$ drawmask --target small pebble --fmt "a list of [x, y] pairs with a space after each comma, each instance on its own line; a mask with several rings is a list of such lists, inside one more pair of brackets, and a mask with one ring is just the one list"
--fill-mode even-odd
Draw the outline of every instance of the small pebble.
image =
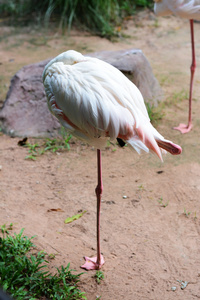
[[175, 291], [176, 289], [175, 285], [174, 287], [171, 288], [172, 291]]
[[181, 288], [182, 290], [186, 288], [188, 284], [188, 282], [186, 281], [181, 283]]
[[123, 199], [127, 199], [127, 196], [125, 195], [124, 194]]
[[2, 165], [0, 165], [0, 172], [2, 169]]

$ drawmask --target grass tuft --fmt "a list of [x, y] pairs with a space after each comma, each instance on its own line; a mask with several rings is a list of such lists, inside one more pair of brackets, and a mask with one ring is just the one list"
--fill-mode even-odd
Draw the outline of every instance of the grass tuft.
[[164, 103], [165, 105], [169, 107], [170, 106], [175, 105], [183, 101], [184, 100], [188, 99], [189, 95], [187, 90], [182, 89], [179, 91], [174, 93], [168, 97]]
[[79, 278], [82, 273], [76, 275], [71, 272], [75, 270], [70, 270], [70, 263], [66, 267], [62, 266], [59, 270], [57, 267], [57, 271], [55, 275], [51, 275], [47, 268], [46, 252], [42, 251], [32, 254], [35, 245], [31, 242], [34, 237], [29, 238], [23, 235], [24, 228], [21, 230], [19, 234], [9, 235], [8, 230], [13, 227], [8, 228], [4, 225], [1, 226], [2, 237], [0, 237], [0, 286], [16, 299], [22, 300], [35, 300], [44, 297], [47, 299], [66, 299], [70, 300], [81, 299], [86, 299], [85, 293], [80, 291], [77, 287], [77, 283], [79, 282]]
[[70, 150], [70, 146], [69, 141], [71, 140], [72, 136], [71, 134], [66, 133], [66, 131], [61, 131], [62, 138], [55, 138], [53, 139], [47, 138], [43, 144], [41, 145], [37, 144], [39, 143], [32, 144], [27, 142], [27, 139], [22, 145], [23, 140], [18, 142], [18, 145], [24, 146], [28, 148], [28, 155], [24, 158], [27, 159], [32, 160], [36, 160], [37, 157], [43, 154], [48, 151], [50, 151], [54, 153], [65, 149]]
[[155, 108], [154, 104], [151, 104], [147, 102], [146, 105], [147, 110], [150, 120], [153, 124], [157, 124], [159, 120], [160, 121], [163, 118], [164, 114], [164, 113], [161, 108], [161, 105], [159, 105], [156, 107]]
[[23, 1], [15, 0], [10, 0], [8, 1], [1, 1], [0, 6], [0, 17], [10, 18], [10, 21], [15, 24], [20, 21], [25, 24], [31, 20], [36, 20], [40, 21], [42, 26], [45, 25], [48, 27], [50, 21], [58, 21], [60, 28], [64, 30], [67, 28], [70, 30], [72, 25], [78, 25], [101, 36], [104, 36], [109, 38], [116, 34], [115, 26], [117, 26], [122, 22], [124, 17], [132, 15], [135, 13], [136, 9], [144, 7], [152, 7], [152, 0], [137, 0], [133, 1], [129, 0], [84, 0], [80, 1], [76, 0], [46, 0], [42, 1], [30, 0]]
[[95, 275], [94, 276], [96, 279], [96, 281], [99, 285], [101, 282], [104, 278], [104, 274], [101, 270], [97, 270]]

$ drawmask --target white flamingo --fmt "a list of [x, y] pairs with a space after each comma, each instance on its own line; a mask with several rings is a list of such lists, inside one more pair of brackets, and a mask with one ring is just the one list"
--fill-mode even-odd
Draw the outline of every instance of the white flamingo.
[[48, 106], [52, 114], [56, 116], [62, 125], [76, 137], [84, 140], [97, 148], [98, 174], [98, 183], [96, 188], [97, 204], [97, 257], [90, 258], [85, 256], [86, 263], [81, 267], [88, 270], [93, 269], [100, 269], [105, 260], [100, 252], [100, 211], [101, 197], [103, 189], [101, 169], [101, 150], [106, 144], [107, 139], [117, 139], [122, 146], [126, 143], [135, 149], [139, 154], [141, 150], [148, 152], [150, 150], [156, 153], [162, 161], [161, 148], [175, 155], [181, 153], [181, 147], [167, 140], [151, 125], [145, 105], [141, 94], [137, 87], [118, 70], [109, 64], [95, 58], [85, 57], [72, 49], [59, 55], [48, 63], [45, 68], [43, 74], [43, 81], [48, 101]]
[[165, 16], [173, 14], [180, 17], [185, 18], [190, 20], [191, 42], [192, 50], [192, 54], [191, 75], [190, 81], [189, 104], [189, 109], [188, 124], [181, 124], [177, 127], [173, 128], [178, 130], [182, 133], [186, 133], [189, 132], [192, 128], [192, 102], [193, 82], [194, 74], [196, 66], [195, 51], [194, 32], [193, 23], [193, 19], [198, 20], [200, 20], [200, 0], [153, 0], [157, 3], [154, 4], [154, 10], [156, 15], [161, 16]]

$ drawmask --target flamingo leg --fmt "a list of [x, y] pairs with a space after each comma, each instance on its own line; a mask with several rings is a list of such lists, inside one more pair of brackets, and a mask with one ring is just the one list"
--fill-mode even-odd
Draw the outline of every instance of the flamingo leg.
[[192, 101], [193, 83], [194, 75], [196, 67], [195, 51], [194, 32], [193, 24], [193, 20], [190, 20], [191, 39], [192, 51], [192, 63], [190, 68], [191, 70], [190, 86], [189, 99], [189, 110], [188, 125], [182, 124], [181, 123], [178, 127], [174, 127], [174, 129], [178, 130], [182, 133], [186, 133], [190, 131], [191, 130], [193, 125], [192, 124], [192, 116], [191, 118], [192, 110]]
[[81, 268], [83, 268], [87, 270], [99, 270], [104, 263], [104, 259], [100, 251], [100, 214], [101, 202], [101, 198], [103, 190], [102, 176], [101, 159], [101, 150], [97, 149], [97, 158], [98, 178], [98, 182], [97, 186], [95, 190], [97, 199], [97, 257], [91, 257], [93, 258], [88, 257], [84, 257], [85, 261], [86, 261], [84, 265], [81, 266]]

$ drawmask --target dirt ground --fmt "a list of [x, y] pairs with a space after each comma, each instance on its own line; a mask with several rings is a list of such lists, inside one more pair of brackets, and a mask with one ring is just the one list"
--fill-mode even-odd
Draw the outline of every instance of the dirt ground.
[[[52, 57], [68, 49], [74, 49], [85, 53], [93, 51], [138, 48], [142, 49], [163, 89], [166, 101], [163, 107], [165, 114], [162, 120], [156, 127], [165, 137], [182, 146], [184, 152], [178, 157], [167, 154], [162, 164], [154, 155], [143, 154], [140, 156], [127, 148], [117, 149], [111, 146], [103, 152], [103, 176], [104, 186], [101, 219], [101, 249], [106, 262], [102, 269], [105, 277], [99, 286], [93, 277], [96, 271], [85, 272], [81, 277], [79, 288], [86, 293], [88, 300], [93, 300], [101, 296], [101, 300], [165, 299], [188, 300], [200, 298], [200, 154], [200, 114], [200, 24], [195, 22], [195, 33], [197, 64], [194, 85], [193, 118], [194, 129], [189, 133], [184, 135], [171, 129], [175, 125], [187, 121], [188, 107], [187, 97], [190, 74], [191, 54], [189, 21], [173, 18], [156, 18], [150, 12], [143, 12], [137, 16], [136, 20], [127, 20], [123, 33], [127, 35], [114, 42], [77, 31], [72, 31], [70, 36], [61, 36], [55, 33], [45, 35], [36, 29], [28, 30], [11, 30], [7, 27], [3, 27], [1, 33], [0, 58], [0, 99], [4, 99], [11, 76], [24, 65]], [[90, 147], [77, 142], [71, 145], [70, 151], [65, 151], [54, 154], [49, 152], [33, 161], [25, 159], [28, 149], [17, 145], [19, 139], [6, 136], [2, 134], [0, 138], [0, 225], [14, 223], [14, 232], [19, 232], [21, 228], [25, 228], [25, 234], [30, 237], [36, 235], [35, 242], [39, 250], [43, 249], [50, 254], [55, 254], [50, 267], [65, 265], [70, 262], [71, 267], [81, 273], [80, 265], [84, 262], [83, 255], [92, 256], [96, 254], [96, 202], [94, 189], [96, 185], [96, 152]], [[64, 220], [84, 210], [88, 211], [80, 219], [65, 225]], [[181, 281], [189, 283], [181, 290]], [[48, 211], [59, 208], [63, 211]], [[177, 287], [174, 292], [171, 287]]]

